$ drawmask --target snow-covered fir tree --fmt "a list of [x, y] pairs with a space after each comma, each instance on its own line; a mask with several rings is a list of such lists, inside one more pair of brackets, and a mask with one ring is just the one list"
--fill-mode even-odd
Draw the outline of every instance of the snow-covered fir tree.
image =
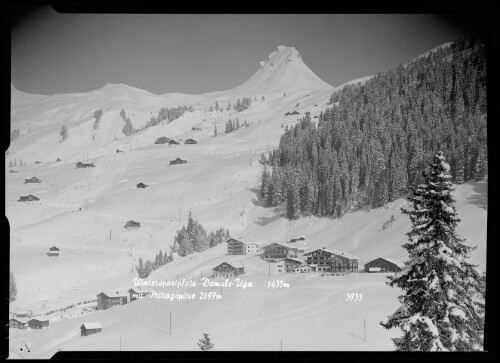
[[201, 351], [210, 351], [213, 349], [214, 345], [211, 341], [209, 336], [207, 333], [203, 333], [203, 337], [197, 343]]
[[485, 279], [476, 267], [468, 262], [468, 253], [475, 248], [466, 245], [455, 232], [456, 226], [460, 222], [454, 206], [453, 191], [449, 166], [441, 150], [433, 159], [428, 169], [423, 172], [425, 183], [412, 188], [411, 205], [401, 210], [408, 215], [412, 224], [412, 229], [408, 234], [409, 242], [402, 246], [408, 251], [409, 259], [401, 272], [389, 277], [388, 285], [400, 287], [404, 293], [398, 298], [403, 305], [381, 325], [387, 329], [397, 327], [402, 330], [404, 336], [392, 339], [398, 351], [474, 351], [483, 349]]

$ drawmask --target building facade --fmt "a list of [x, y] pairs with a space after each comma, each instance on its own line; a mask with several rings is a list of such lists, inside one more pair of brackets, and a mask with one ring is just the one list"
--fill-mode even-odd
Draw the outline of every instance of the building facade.
[[19, 329], [27, 329], [28, 326], [26, 322], [24, 321], [18, 320], [20, 319], [11, 318], [9, 321], [9, 326], [10, 328]]
[[264, 251], [264, 260], [277, 260], [286, 258], [302, 260], [304, 253], [304, 249], [300, 248], [296, 248], [288, 246], [278, 243], [274, 243], [263, 247]]
[[283, 259], [277, 260], [272, 263], [274, 263], [275, 271], [281, 273], [291, 273], [295, 272], [295, 268], [302, 265], [304, 263], [301, 261], [296, 260], [289, 258], [285, 258]]
[[235, 277], [239, 275], [244, 274], [244, 267], [236, 267], [226, 262], [224, 262], [214, 268], [213, 269], [213, 277], [216, 278], [226, 278]]
[[335, 272], [358, 272], [358, 258], [354, 256], [341, 251], [335, 251], [322, 248], [309, 252], [304, 255], [308, 265], [312, 265], [318, 272], [324, 271]]
[[226, 241], [227, 242], [228, 254], [233, 255], [238, 255], [258, 253], [260, 249], [257, 243], [248, 243], [237, 240], [233, 238], [231, 238]]
[[128, 302], [129, 294], [117, 291], [118, 292], [108, 292], [106, 293], [102, 292], [97, 295], [97, 310], [105, 310], [115, 306], [127, 304]]
[[45, 327], [49, 326], [49, 320], [44, 320], [44, 321], [36, 319], [32, 319], [27, 322], [29, 328], [34, 329], [41, 329]]

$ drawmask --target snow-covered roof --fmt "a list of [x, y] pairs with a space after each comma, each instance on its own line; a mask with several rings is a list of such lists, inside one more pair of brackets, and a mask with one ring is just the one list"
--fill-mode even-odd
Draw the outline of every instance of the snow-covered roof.
[[281, 258], [283, 259], [279, 259], [274, 261], [275, 263], [280, 261], [287, 260], [288, 260], [302, 264], [305, 262], [301, 261], [291, 258]]
[[81, 328], [90, 329], [102, 329], [102, 325], [98, 322], [94, 322], [90, 323], [86, 323], [82, 324]]
[[103, 294], [104, 294], [109, 297], [124, 297], [129, 296], [129, 292], [128, 291], [120, 290], [105, 290], [107, 291], [103, 291], [98, 295]]
[[319, 250], [321, 250], [338, 256], [342, 256], [347, 258], [350, 259], [359, 259], [359, 257], [345, 252], [339, 250], [335, 250], [323, 248], [318, 248], [320, 249], [316, 249], [305, 254], [307, 255]]

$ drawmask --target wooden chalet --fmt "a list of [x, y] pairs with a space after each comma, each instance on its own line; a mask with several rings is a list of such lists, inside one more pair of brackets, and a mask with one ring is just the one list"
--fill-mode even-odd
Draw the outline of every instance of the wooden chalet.
[[59, 253], [60, 249], [56, 247], [54, 246], [49, 249], [48, 256], [59, 256]]
[[118, 305], [123, 305], [129, 303], [129, 296], [126, 292], [118, 291], [110, 291], [108, 292], [102, 292], [97, 295], [97, 310], [105, 310]]
[[304, 256], [308, 265], [312, 265], [316, 271], [341, 272], [358, 272], [358, 257], [341, 251], [331, 250], [325, 248], [321, 248], [304, 254]]
[[125, 229], [136, 229], [140, 228], [140, 223], [132, 220], [127, 222], [126, 223], [124, 226]]
[[25, 184], [30, 183], [40, 183], [43, 181], [35, 176], [31, 177], [33, 178], [26, 178], [24, 182]]
[[149, 186], [141, 182], [136, 185], [138, 189], [139, 188], [146, 188]]
[[365, 264], [365, 272], [396, 272], [400, 271], [405, 266], [403, 262], [396, 260], [384, 257], [379, 257]]
[[170, 140], [169, 143], [169, 145], [180, 145], [180, 143], [174, 140]]
[[172, 160], [170, 161], [170, 165], [174, 165], [179, 164], [187, 163], [187, 160], [184, 160], [178, 157], [174, 160]]
[[155, 142], [155, 144], [166, 144], [170, 142], [171, 140], [170, 138], [163, 136], [158, 138], [157, 138]]
[[183, 143], [188, 144], [197, 144], [197, 141], [193, 139], [189, 138], [191, 139], [188, 139]]
[[102, 328], [101, 324], [97, 322], [92, 322], [94, 323], [86, 323], [82, 324], [80, 328], [81, 330], [81, 336], [86, 336], [102, 332]]
[[49, 326], [49, 320], [44, 320], [32, 319], [27, 322], [29, 328], [34, 329], [41, 329]]
[[26, 321], [23, 321], [15, 318], [11, 318], [9, 321], [9, 328], [20, 329], [27, 329], [28, 326]]
[[276, 272], [286, 273], [290, 273], [295, 272], [295, 267], [297, 267], [303, 265], [303, 261], [301, 261], [289, 258], [286, 258], [282, 259], [273, 261]]
[[31, 194], [27, 195], [29, 196], [20, 196], [20, 199], [17, 201], [21, 202], [36, 201], [40, 200], [39, 198]]
[[260, 251], [258, 244], [254, 243], [248, 243], [237, 240], [233, 238], [228, 238], [230, 239], [226, 240], [228, 250], [228, 254], [233, 255], [239, 255], [256, 253]]
[[297, 248], [288, 246], [278, 243], [271, 243], [271, 244], [263, 247], [264, 251], [264, 259], [274, 261], [272, 260], [277, 260], [285, 258], [298, 259], [303, 259], [303, 254], [305, 250], [304, 248]]
[[234, 277], [245, 273], [244, 271], [244, 267], [234, 266], [226, 262], [224, 262], [214, 268], [213, 269], [213, 277], [217, 278], [218, 277], [226, 277], [224, 278]]
[[76, 164], [76, 168], [80, 168], [95, 167], [94, 163], [93, 162], [89, 163], [77, 162]]

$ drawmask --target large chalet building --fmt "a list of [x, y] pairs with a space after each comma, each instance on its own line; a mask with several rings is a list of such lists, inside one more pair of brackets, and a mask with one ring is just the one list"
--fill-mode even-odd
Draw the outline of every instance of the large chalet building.
[[286, 258], [303, 260], [304, 248], [292, 247], [288, 246], [278, 243], [271, 243], [271, 244], [263, 247], [264, 251], [264, 259], [267, 261], [272, 261]]
[[358, 272], [358, 257], [341, 251], [337, 251], [321, 248], [304, 254], [307, 264], [314, 268], [318, 272], [322, 271], [329, 272]]
[[260, 249], [257, 243], [252, 243], [244, 242], [237, 240], [233, 238], [231, 238], [226, 241], [227, 242], [228, 254], [232, 255], [236, 255], [251, 254], [256, 253], [260, 251]]
[[123, 305], [129, 303], [129, 296], [126, 292], [116, 291], [111, 291], [109, 292], [102, 292], [97, 295], [97, 310], [105, 310], [118, 305]]
[[216, 278], [220, 277], [225, 278], [235, 277], [239, 275], [244, 274], [244, 267], [236, 266], [233, 262], [233, 265], [230, 264], [226, 262], [224, 262], [214, 268], [213, 269], [213, 277]]

